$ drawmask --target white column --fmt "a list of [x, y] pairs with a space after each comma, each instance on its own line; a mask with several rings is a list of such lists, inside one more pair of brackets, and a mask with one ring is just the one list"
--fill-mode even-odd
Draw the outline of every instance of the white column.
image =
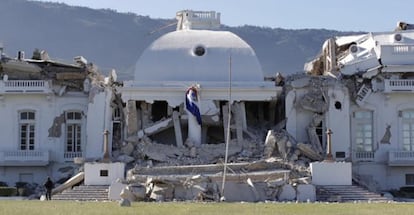
[[197, 120], [197, 118], [190, 112], [186, 109], [186, 110], [188, 117], [188, 139], [196, 146], [200, 146], [201, 144], [201, 127]]
[[175, 135], [176, 139], [176, 143], [177, 147], [183, 147], [183, 142], [182, 137], [181, 126], [180, 122], [179, 115], [178, 111], [173, 111], [172, 115], [174, 127]]

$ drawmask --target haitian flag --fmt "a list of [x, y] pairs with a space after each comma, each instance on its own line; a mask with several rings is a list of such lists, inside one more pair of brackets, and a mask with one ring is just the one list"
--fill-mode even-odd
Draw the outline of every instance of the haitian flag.
[[198, 106], [197, 105], [198, 99], [197, 95], [198, 95], [197, 91], [195, 87], [191, 87], [187, 90], [186, 95], [185, 101], [186, 107], [186, 109], [195, 116], [199, 125], [201, 126], [202, 123], [200, 111]]

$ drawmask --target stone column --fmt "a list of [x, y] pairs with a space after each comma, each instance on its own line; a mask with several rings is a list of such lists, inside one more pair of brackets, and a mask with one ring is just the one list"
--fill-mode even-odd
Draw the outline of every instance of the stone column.
[[109, 153], [109, 148], [108, 137], [109, 131], [107, 130], [105, 130], [103, 134], [104, 134], [104, 152], [102, 162], [105, 163], [109, 163], [111, 161]]
[[127, 137], [129, 137], [135, 135], [139, 129], [138, 128], [138, 117], [137, 113], [136, 102], [133, 100], [129, 100], [127, 103], [127, 108], [126, 106], [127, 112], [126, 120], [127, 126]]
[[183, 147], [183, 142], [181, 128], [180, 120], [179, 116], [179, 112], [177, 111], [173, 111], [172, 114], [174, 128], [175, 134], [176, 143], [177, 147]]
[[327, 153], [326, 157], [324, 161], [331, 162], [335, 161], [333, 159], [331, 147], [332, 147], [331, 142], [331, 136], [333, 132], [332, 133], [331, 129], [328, 129], [326, 133], [327, 135]]

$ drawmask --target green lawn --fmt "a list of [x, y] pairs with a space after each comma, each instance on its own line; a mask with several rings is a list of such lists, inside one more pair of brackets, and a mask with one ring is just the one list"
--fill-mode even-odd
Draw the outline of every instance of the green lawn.
[[181, 215], [185, 214], [194, 215], [209, 214], [244, 215], [280, 214], [287, 215], [291, 214], [322, 215], [334, 215], [338, 214], [361, 215], [377, 215], [384, 214], [388, 215], [393, 214], [403, 215], [414, 214], [414, 203], [328, 203], [302, 203], [298, 204], [294, 203], [187, 203], [183, 202], [175, 203], [150, 203], [134, 202], [131, 207], [120, 207], [117, 202], [80, 202], [62, 201], [12, 200], [2, 200], [0, 203], [0, 215], [50, 215], [59, 214], [66, 215], [75, 214], [77, 215], [90, 214], [102, 215], [107, 214], [132, 214], [136, 215], [145, 214], [145, 215], [156, 214]]

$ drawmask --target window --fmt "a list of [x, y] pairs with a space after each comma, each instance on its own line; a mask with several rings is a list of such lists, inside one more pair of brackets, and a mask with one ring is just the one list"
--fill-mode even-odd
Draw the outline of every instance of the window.
[[118, 107], [114, 109], [113, 108], [112, 123], [113, 123], [112, 128], [112, 149], [114, 150], [122, 145], [122, 123], [121, 112], [122, 110]]
[[405, 177], [406, 185], [414, 185], [414, 174], [406, 174]]
[[322, 147], [323, 145], [324, 151], [326, 148], [326, 144], [325, 140], [326, 132], [324, 132], [323, 121], [321, 121], [315, 128], [315, 130], [319, 140], [319, 144], [320, 143]]
[[336, 154], [336, 156], [334, 157], [339, 158], [346, 158], [346, 153], [342, 151], [337, 151]]
[[73, 112], [66, 112], [66, 152], [81, 152], [81, 142], [82, 114], [79, 112], [71, 111]]
[[403, 150], [408, 151], [413, 151], [414, 149], [414, 110], [409, 110], [407, 111], [402, 111], [400, 115], [401, 115], [402, 119], [402, 138]]
[[106, 170], [100, 170], [100, 176], [103, 177], [108, 177], [109, 174], [107, 173], [110, 171]]
[[202, 56], [204, 55], [206, 51], [204, 47], [202, 46], [198, 46], [193, 49], [195, 50], [193, 50], [195, 55], [198, 56]]
[[121, 112], [122, 110], [118, 107], [116, 108], [114, 108], [112, 113], [112, 117], [113, 121], [120, 121], [121, 119]]
[[19, 141], [20, 145], [19, 149], [22, 150], [34, 150], [35, 148], [35, 112], [33, 111], [23, 111], [19, 112]]
[[373, 151], [373, 112], [371, 111], [356, 111], [358, 112], [354, 112], [355, 128], [355, 132], [354, 139], [357, 151], [364, 151], [369, 152]]

